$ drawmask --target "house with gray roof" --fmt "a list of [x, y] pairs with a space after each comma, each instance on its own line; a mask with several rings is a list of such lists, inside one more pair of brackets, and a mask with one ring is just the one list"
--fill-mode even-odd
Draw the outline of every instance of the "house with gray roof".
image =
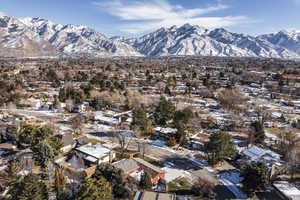
[[140, 171], [140, 167], [137, 162], [133, 159], [123, 159], [119, 161], [113, 163], [112, 165], [117, 168], [122, 170], [124, 173], [125, 177], [129, 176], [130, 175], [139, 171]]
[[244, 155], [248, 162], [263, 162], [270, 166], [274, 164], [278, 166], [281, 166], [283, 162], [281, 159], [281, 156], [277, 153], [267, 149], [261, 148], [255, 145], [252, 146], [242, 151], [242, 155]]

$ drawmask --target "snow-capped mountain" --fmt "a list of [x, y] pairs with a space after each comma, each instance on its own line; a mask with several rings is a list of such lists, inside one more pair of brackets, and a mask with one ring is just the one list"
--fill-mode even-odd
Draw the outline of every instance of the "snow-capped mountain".
[[280, 45], [274, 44], [260, 37], [254, 37], [242, 34], [233, 33], [221, 28], [209, 30], [202, 27], [186, 24], [180, 27], [174, 26], [168, 29], [162, 28], [156, 31], [138, 38], [128, 39], [124, 41], [136, 48], [141, 53], [148, 56], [182, 55], [218, 56], [261, 57], [290, 58], [300, 57], [300, 54]]
[[277, 33], [263, 35], [255, 37], [243, 34], [234, 33], [222, 28], [219, 28], [210, 30], [203, 27], [186, 24], [180, 27], [174, 26], [167, 28], [161, 28], [153, 32], [137, 38], [126, 38], [121, 36], [109, 38], [93, 29], [83, 26], [67, 25], [57, 24], [45, 19], [37, 18], [17, 18], [0, 15], [0, 56], [30, 57], [35, 56], [55, 56], [59, 55], [70, 56], [85, 55], [93, 57], [112, 56], [156, 56], [179, 55], [218, 56], [259, 57], [269, 57], [289, 59], [294, 58], [300, 58], [300, 31], [281, 31]]
[[33, 31], [39, 34], [40, 37], [46, 40], [51, 44], [58, 48], [59, 51], [69, 55], [77, 55], [84, 54], [93, 56], [97, 57], [102, 56], [141, 56], [134, 48], [127, 44], [120, 41], [111, 40], [107, 38], [102, 34], [90, 28], [83, 26], [66, 25], [56, 24], [48, 20], [37, 18], [22, 18], [21, 21], [29, 27]]
[[284, 30], [277, 33], [267, 34], [259, 36], [259, 38], [266, 40], [275, 45], [283, 47], [298, 54], [300, 54], [300, 31], [298, 31], [294, 30], [289, 32]]
[[7, 16], [0, 16], [0, 56], [11, 57], [22, 57], [45, 56], [51, 56], [59, 54], [55, 47], [50, 44], [45, 40], [41, 38], [38, 34], [30, 30], [30, 28], [24, 24], [18, 19]]

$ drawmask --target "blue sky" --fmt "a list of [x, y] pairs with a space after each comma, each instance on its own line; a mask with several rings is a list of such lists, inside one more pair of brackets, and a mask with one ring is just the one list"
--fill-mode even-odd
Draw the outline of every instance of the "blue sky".
[[67, 24], [85, 25], [95, 29], [109, 36], [119, 35], [132, 36], [141, 35], [161, 27], [169, 27], [173, 25], [180, 25], [187, 23], [201, 25], [208, 28], [223, 27], [233, 31], [254, 35], [264, 33], [275, 32], [284, 29], [295, 29], [300, 30], [300, 0], [1, 0], [1, 6], [0, 11], [10, 16], [21, 17], [39, 17], [51, 20], [56, 23]]

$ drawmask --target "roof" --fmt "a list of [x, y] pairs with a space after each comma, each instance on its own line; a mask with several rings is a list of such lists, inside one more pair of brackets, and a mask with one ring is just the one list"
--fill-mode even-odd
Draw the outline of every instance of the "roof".
[[72, 134], [71, 133], [67, 133], [63, 135], [62, 136], [62, 141], [64, 146], [73, 145], [74, 144], [74, 140]]
[[135, 196], [134, 200], [171, 200], [175, 199], [175, 195], [167, 193], [161, 193], [155, 192], [146, 191], [142, 192], [137, 192]]
[[8, 143], [1, 143], [0, 145], [0, 149], [8, 150], [12, 150], [16, 149], [16, 146]]
[[77, 141], [79, 145], [84, 145], [89, 143], [90, 142], [87, 136], [84, 136], [77, 138]]
[[296, 188], [294, 184], [291, 184], [287, 182], [278, 182], [280, 183], [273, 184], [276, 189], [278, 190], [287, 197], [291, 198], [293, 200], [299, 200], [300, 198], [300, 190], [297, 188]]
[[140, 158], [133, 158], [135, 161], [144, 166], [158, 173], [164, 173], [164, 171], [158, 167], [157, 167], [146, 161]]
[[253, 146], [249, 148], [244, 150], [242, 153], [247, 156], [252, 160], [250, 161], [256, 161], [256, 162], [262, 159], [268, 160], [279, 161], [280, 161], [280, 155], [270, 150], [265, 149], [258, 147], [254, 145]]
[[110, 117], [108, 117], [104, 116], [102, 112], [96, 112], [95, 115], [94, 119], [97, 120], [98, 120], [108, 123], [115, 124], [119, 122], [117, 119]]
[[199, 140], [205, 142], [209, 142], [209, 135], [201, 133], [199, 133], [194, 135], [190, 138], [192, 139]]
[[126, 173], [132, 170], [138, 169], [139, 167], [139, 166], [135, 160], [131, 159], [123, 159], [119, 161], [113, 163], [112, 165], [119, 169], [124, 170], [122, 171]]
[[[93, 145], [89, 145], [89, 144], [81, 146], [75, 149], [90, 156], [98, 159], [102, 157], [107, 156], [110, 152], [111, 151], [110, 149], [106, 147], [101, 144], [97, 143], [99, 144]], [[92, 161], [92, 158], [91, 159]]]
[[155, 130], [156, 131], [167, 134], [169, 133], [173, 133], [177, 132], [177, 129], [175, 128], [168, 128], [170, 127], [164, 128], [160, 127], [156, 127]]

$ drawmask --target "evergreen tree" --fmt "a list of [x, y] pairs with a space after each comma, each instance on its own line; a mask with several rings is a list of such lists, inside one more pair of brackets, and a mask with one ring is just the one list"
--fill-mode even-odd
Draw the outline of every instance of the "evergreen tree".
[[173, 118], [175, 110], [175, 107], [173, 103], [169, 101], [162, 97], [158, 105], [155, 110], [154, 116], [155, 120], [156, 123], [160, 125], [165, 125], [167, 121]]
[[104, 200], [113, 199], [111, 186], [110, 185], [108, 181], [102, 176], [97, 178], [93, 177], [86, 179], [84, 183], [80, 185], [79, 193], [77, 195], [76, 200]]
[[6, 169], [3, 171], [5, 172], [0, 174], [0, 178], [1, 182], [5, 183], [5, 186], [10, 187], [14, 186], [17, 182], [18, 183], [21, 177], [21, 175], [19, 173], [21, 169], [20, 163], [14, 160], [13, 160], [9, 162]]
[[171, 96], [171, 91], [168, 85], [166, 85], [165, 88], [164, 93], [170, 96]]
[[251, 126], [253, 130], [253, 143], [256, 144], [263, 144], [265, 139], [265, 134], [263, 126], [261, 122], [257, 121], [256, 121], [252, 123]]
[[33, 147], [32, 148], [34, 161], [35, 160], [40, 166], [45, 167], [46, 167], [48, 163], [49, 162], [53, 161], [55, 156], [53, 149], [47, 141], [43, 141], [41, 142]]
[[207, 149], [209, 157], [209, 161], [213, 164], [215, 164], [226, 159], [231, 157], [235, 155], [235, 151], [233, 141], [232, 143], [231, 137], [228, 133], [224, 132], [215, 132], [217, 133], [213, 133], [210, 137], [210, 140], [208, 144]]
[[187, 134], [185, 130], [185, 126], [183, 122], [181, 121], [175, 121], [175, 127], [177, 130], [177, 132], [175, 134], [175, 138], [177, 143], [181, 145], [186, 141], [186, 136]]
[[264, 163], [257, 163], [253, 162], [249, 165], [242, 171], [241, 176], [244, 178], [242, 182], [244, 191], [251, 195], [257, 190], [260, 189], [265, 189], [270, 183], [269, 179], [270, 177], [270, 173], [268, 169], [265, 165]]
[[123, 179], [123, 174], [122, 170], [118, 169], [111, 165], [107, 164], [102, 164], [98, 166], [95, 173], [92, 177], [96, 178], [97, 179], [102, 176], [109, 182], [112, 187], [112, 189], [114, 197], [119, 198], [128, 198], [131, 196], [131, 192], [129, 188], [126, 183]]
[[148, 120], [146, 112], [141, 108], [135, 108], [132, 113], [133, 115], [133, 120], [132, 124], [134, 125], [138, 125], [141, 126], [145, 124], [146, 124], [147, 120]]
[[56, 199], [59, 200], [63, 200], [67, 197], [66, 192], [66, 178], [64, 174], [62, 169], [58, 168], [55, 169], [54, 182], [54, 190], [56, 194]]
[[37, 176], [33, 174], [28, 174], [30, 175], [27, 175], [18, 182], [12, 185], [8, 192], [8, 194], [12, 200], [44, 200], [48, 198], [48, 196], [46, 186], [43, 182], [40, 182], [38, 177]]
[[152, 121], [149, 119], [148, 118], [146, 112], [141, 108], [137, 108], [133, 110], [133, 120], [132, 125], [137, 125], [140, 129], [141, 133], [144, 135], [148, 135], [152, 133], [153, 131]]
[[193, 114], [194, 115], [192, 111], [188, 106], [187, 108], [185, 108], [182, 110], [176, 111], [174, 114], [174, 122], [181, 121], [185, 124], [188, 123], [191, 118], [193, 118]]

